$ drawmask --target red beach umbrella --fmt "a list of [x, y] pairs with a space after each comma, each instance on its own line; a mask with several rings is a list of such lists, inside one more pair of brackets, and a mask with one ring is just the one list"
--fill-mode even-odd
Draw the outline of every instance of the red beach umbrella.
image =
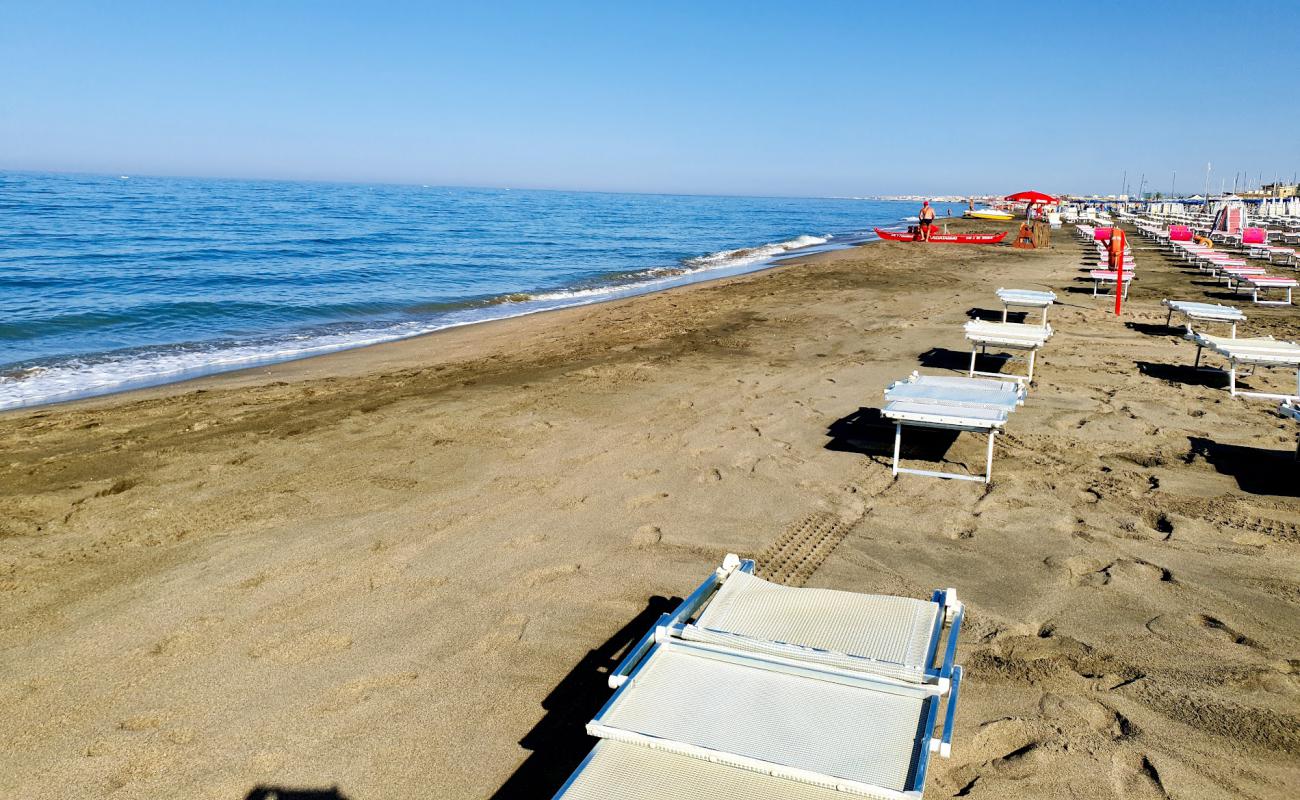
[[1015, 202], [1023, 202], [1041, 204], [1049, 204], [1056, 203], [1057, 199], [1049, 195], [1036, 191], [1028, 190], [1009, 195], [1004, 198], [1006, 201]]

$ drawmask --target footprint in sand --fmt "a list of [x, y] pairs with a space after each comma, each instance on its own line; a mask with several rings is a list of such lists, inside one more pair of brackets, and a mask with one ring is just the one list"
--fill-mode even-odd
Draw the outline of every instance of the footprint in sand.
[[1056, 688], [1084, 688], [1095, 691], [1112, 691], [1141, 680], [1144, 674], [1109, 654], [1070, 637], [1058, 635], [1049, 629], [1047, 636], [1021, 634], [1008, 632], [996, 634], [989, 644], [975, 649], [966, 661], [972, 674], [979, 674], [987, 680], [1005, 680], [1037, 687], [1044, 690]]
[[635, 509], [644, 507], [656, 503], [669, 497], [668, 492], [658, 492], [650, 494], [642, 495], [627, 500], [626, 504], [629, 509]]
[[1063, 558], [1051, 556], [1044, 560], [1045, 565], [1064, 572], [1071, 586], [1081, 586], [1100, 587], [1110, 585], [1113, 581], [1163, 582], [1174, 583], [1174, 576], [1170, 570], [1140, 559], [1118, 559], [1109, 561], [1080, 555]]
[[328, 692], [326, 697], [314, 709], [319, 713], [334, 712], [357, 706], [377, 695], [414, 684], [419, 679], [419, 673], [414, 671], [405, 671], [360, 678], [338, 686]]
[[503, 545], [508, 549], [521, 549], [533, 547], [543, 544], [547, 539], [546, 534], [535, 532], [514, 537], [506, 541]]
[[1112, 759], [1112, 784], [1118, 796], [1133, 800], [1162, 800], [1168, 796], [1157, 769], [1147, 756], [1136, 752], [1122, 751], [1115, 754]]
[[1080, 723], [1088, 729], [1109, 736], [1114, 739], [1122, 739], [1137, 735], [1139, 731], [1135, 725], [1125, 717], [1104, 704], [1086, 697], [1068, 694], [1058, 694], [1049, 692], [1039, 701], [1039, 709], [1045, 718], [1053, 721], [1058, 724], [1065, 724], [1072, 720]]
[[540, 568], [530, 571], [522, 576], [522, 583], [529, 588], [535, 587], [555, 582], [576, 574], [581, 570], [581, 563], [572, 563]]
[[632, 544], [639, 548], [653, 547], [661, 542], [663, 537], [662, 531], [658, 526], [650, 525], [644, 525], [637, 529], [632, 538]]
[[723, 480], [723, 476], [720, 470], [716, 468], [713, 468], [700, 475], [697, 479], [698, 483], [704, 484], [720, 482]]
[[274, 637], [263, 640], [249, 649], [248, 654], [251, 658], [268, 660], [276, 663], [289, 665], [301, 663], [347, 650], [352, 646], [353, 640], [345, 634], [326, 630], [314, 630], [287, 637]]
[[1165, 614], [1153, 618], [1146, 623], [1145, 627], [1152, 633], [1161, 638], [1174, 643], [1186, 642], [1189, 638], [1217, 640], [1228, 644], [1254, 649], [1258, 648], [1257, 643], [1248, 636], [1218, 618], [1205, 614]]
[[661, 470], [653, 468], [643, 469], [630, 470], [623, 473], [623, 478], [630, 480], [640, 480], [644, 478], [659, 474]]

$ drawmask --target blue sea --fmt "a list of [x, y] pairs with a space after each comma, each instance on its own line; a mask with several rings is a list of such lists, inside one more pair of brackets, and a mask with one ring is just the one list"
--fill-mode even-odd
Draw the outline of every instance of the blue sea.
[[685, 196], [351, 184], [0, 173], [0, 410], [78, 398], [393, 340], [455, 326], [618, 298], [768, 267], [781, 257], [869, 240], [873, 226], [896, 226], [915, 205], [863, 200]]

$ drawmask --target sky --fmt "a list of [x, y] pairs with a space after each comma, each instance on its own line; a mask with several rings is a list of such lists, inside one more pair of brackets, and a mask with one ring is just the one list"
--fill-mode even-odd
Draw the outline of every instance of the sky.
[[1126, 172], [1130, 191], [1203, 190], [1208, 162], [1211, 187], [1291, 177], [1300, 167], [1300, 82], [1296, 81], [1300, 2], [1059, 3], [677, 2], [188, 2], [78, 2], [0, 0], [0, 170], [316, 180], [681, 193], [811, 196], [1002, 193], [1031, 187], [1053, 192], [1120, 193]]

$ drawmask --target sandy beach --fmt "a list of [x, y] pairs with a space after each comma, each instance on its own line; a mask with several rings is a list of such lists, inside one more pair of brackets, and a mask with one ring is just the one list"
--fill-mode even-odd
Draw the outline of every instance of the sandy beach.
[[[952, 759], [934, 761], [927, 796], [986, 798], [1287, 798], [1300, 786], [1300, 517], [1295, 424], [1277, 417], [1270, 402], [1230, 399], [1224, 375], [1191, 369], [1194, 348], [1166, 326], [1162, 297], [1220, 300], [1223, 292], [1136, 241], [1140, 275], [1122, 319], [1080, 279], [1082, 247], [1064, 230], [1049, 250], [880, 243], [816, 256], [764, 272], [627, 300], [456, 329], [412, 340], [113, 397], [0, 415], [0, 797], [245, 798], [276, 786], [351, 798], [547, 798], [592, 745], [581, 727], [608, 696], [603, 673], [673, 598], [687, 594], [728, 551], [755, 557], [764, 576], [790, 584], [923, 596], [953, 585], [969, 607], [959, 658], [968, 668]], [[877, 420], [883, 386], [912, 372], [960, 369], [970, 354], [960, 328], [970, 315], [1000, 316], [999, 286], [1056, 290], [1060, 300], [1030, 399], [998, 441], [992, 485], [890, 476], [892, 429]], [[948, 470], [982, 470], [983, 437], [916, 436], [905, 457]], [[1243, 301], [1249, 335], [1300, 336], [1295, 308], [1257, 308]], [[1251, 386], [1295, 386], [1281, 371], [1246, 378]]]

